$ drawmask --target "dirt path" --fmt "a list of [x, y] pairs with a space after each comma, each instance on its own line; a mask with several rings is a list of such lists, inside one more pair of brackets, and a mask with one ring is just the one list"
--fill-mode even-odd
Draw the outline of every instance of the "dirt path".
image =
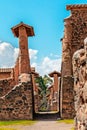
[[58, 123], [55, 121], [39, 121], [33, 125], [29, 126], [8, 126], [8, 128], [16, 128], [18, 130], [72, 130], [70, 129], [74, 126], [72, 124]]

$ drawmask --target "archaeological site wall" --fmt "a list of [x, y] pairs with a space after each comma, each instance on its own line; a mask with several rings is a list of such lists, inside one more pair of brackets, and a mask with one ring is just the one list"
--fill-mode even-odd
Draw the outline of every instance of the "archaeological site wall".
[[1, 68], [0, 71], [0, 106], [0, 120], [7, 120], [24, 119], [33, 119], [34, 112], [33, 89], [32, 76], [31, 71], [30, 60], [28, 50], [28, 36], [33, 36], [34, 34], [33, 27], [32, 27], [21, 22], [21, 23], [17, 25], [12, 28], [11, 27], [12, 31], [16, 37], [19, 37], [19, 54], [15, 64], [14, 68]]
[[74, 83], [75, 99], [74, 97], [75, 105], [75, 114], [76, 112], [75, 121], [75, 130], [86, 130], [87, 128], [87, 37], [84, 42], [84, 48], [79, 50], [74, 53], [73, 58], [73, 69], [74, 79]]
[[5, 95], [2, 97], [0, 97], [0, 120], [8, 120], [23, 119], [33, 119], [33, 108], [32, 104], [33, 106], [32, 101], [32, 87], [30, 82], [24, 82], [19, 84], [15, 86], [14, 87], [14, 88]]
[[10, 78], [6, 78], [8, 79], [4, 79], [0, 80], [0, 97], [1, 97], [7, 94], [14, 86], [14, 79]]
[[[68, 5], [66, 8], [66, 9], [71, 11], [71, 13], [70, 17], [69, 17], [65, 19], [64, 20], [64, 25], [65, 27], [64, 32], [64, 36], [62, 40], [62, 65], [61, 69], [62, 67], [61, 82], [61, 91], [65, 91], [64, 92], [69, 94], [69, 91], [71, 91], [72, 88], [72, 91], [70, 95], [70, 97], [73, 97], [74, 99], [73, 95], [73, 91], [74, 93], [73, 88], [75, 87], [71, 87], [69, 88], [70, 90], [68, 91], [67, 92], [68, 86], [72, 86], [72, 85], [74, 86], [74, 84], [72, 84], [73, 77], [72, 64], [72, 59], [74, 52], [78, 50], [79, 48], [83, 48], [84, 40], [87, 36], [87, 6], [86, 4], [84, 5]], [[66, 118], [67, 116], [66, 114], [65, 116], [65, 112], [67, 115], [67, 111], [69, 111], [68, 119], [69, 118], [73, 118], [74, 113], [72, 116], [72, 109], [74, 109], [74, 101], [70, 106], [69, 108], [67, 104], [67, 103], [70, 104], [72, 99], [70, 100], [67, 95], [66, 99], [67, 101], [66, 103], [65, 101], [65, 97], [63, 92], [61, 95], [61, 105], [60, 105], [62, 108], [61, 112], [61, 116], [62, 118]], [[71, 81], [70, 79], [71, 77]], [[67, 84], [68, 83], [70, 84]]]

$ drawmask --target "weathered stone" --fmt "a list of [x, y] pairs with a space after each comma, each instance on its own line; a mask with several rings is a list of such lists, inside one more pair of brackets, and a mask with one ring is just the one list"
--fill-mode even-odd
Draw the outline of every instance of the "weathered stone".
[[[74, 82], [75, 98], [75, 103], [76, 119], [76, 125], [75, 123], [76, 130], [86, 130], [87, 128], [87, 37], [84, 42], [84, 48], [79, 50], [74, 53], [73, 58], [73, 66], [74, 78]], [[85, 63], [85, 64], [82, 63], [86, 62]]]
[[63, 89], [62, 87], [61, 91], [62, 89], [61, 94], [60, 96], [62, 97], [60, 97], [62, 101], [60, 104], [60, 109], [61, 117], [64, 119], [71, 119], [72, 117], [72, 120], [75, 115], [74, 106], [74, 88], [73, 90], [74, 79], [72, 77], [68, 76], [67, 77], [63, 77], [63, 84], [62, 82]]
[[[33, 106], [32, 101], [32, 88], [28, 90], [27, 91], [29, 94], [30, 95], [25, 96], [23, 95], [26, 95], [26, 91], [25, 92], [23, 88], [25, 87], [25, 84], [28, 88], [29, 86], [30, 88], [29, 83], [22, 83], [18, 85], [17, 84], [17, 88], [16, 85], [14, 91], [16, 92], [16, 88], [17, 90], [18, 91], [18, 87], [20, 88], [19, 91], [19, 92], [21, 91], [22, 96], [20, 97], [18, 92], [16, 93], [13, 93], [12, 91], [7, 94], [7, 95], [2, 98], [4, 99], [0, 98], [0, 120], [7, 120], [22, 119], [33, 119], [33, 113], [32, 106], [33, 108], [32, 104]], [[16, 94], [16, 98], [15, 99], [15, 94]], [[26, 98], [26, 102], [25, 104], [25, 100]], [[5, 114], [4, 112], [5, 110]]]
[[[76, 70], [76, 69], [75, 67], [73, 72], [72, 59], [74, 52], [75, 52], [80, 49], [82, 57], [80, 60], [82, 61], [82, 66], [86, 65], [85, 64], [85, 61], [82, 59], [84, 59], [83, 54], [84, 56], [84, 51], [83, 48], [84, 42], [83, 42], [84, 40], [87, 36], [87, 5], [85, 4], [81, 5], [68, 5], [66, 9], [71, 11], [71, 15], [65, 19], [64, 18], [65, 27], [64, 32], [64, 36], [62, 40], [63, 44], [62, 45], [62, 65], [61, 69], [62, 67], [61, 74], [62, 72], [61, 77], [61, 90], [62, 88], [61, 92], [62, 92], [61, 97], [61, 104], [63, 104], [63, 101], [65, 97], [62, 91], [65, 93], [67, 93], [69, 96], [69, 91], [66, 91], [68, 83], [67, 82], [67, 86], [64, 80], [64, 76], [65, 78], [66, 76], [68, 81], [69, 76], [73, 78], [73, 74]], [[70, 86], [74, 86], [74, 84], [72, 84], [72, 80], [70, 81], [69, 82]], [[80, 77], [81, 79], [81, 83], [80, 81], [81, 85], [83, 81], [83, 77], [84, 76]], [[78, 57], [78, 53], [77, 52], [76, 58]], [[68, 98], [66, 99], [69, 100], [70, 103], [70, 99]], [[82, 72], [79, 72], [79, 76], [80, 74]], [[72, 95], [69, 97], [73, 96], [73, 92]], [[77, 83], [78, 79], [77, 77], [77, 81], [76, 81]], [[65, 106], [69, 107], [67, 105]], [[80, 100], [79, 98], [78, 101]], [[63, 112], [62, 115], [63, 117]], [[66, 116], [67, 118], [67, 113]], [[82, 52], [82, 51], [83, 49], [83, 52]], [[77, 76], [78, 77], [78, 73]], [[77, 89], [76, 87], [75, 89]], [[70, 108], [66, 108], [68, 109]], [[72, 88], [73, 90], [73, 87]], [[62, 108], [62, 105], [61, 106]]]

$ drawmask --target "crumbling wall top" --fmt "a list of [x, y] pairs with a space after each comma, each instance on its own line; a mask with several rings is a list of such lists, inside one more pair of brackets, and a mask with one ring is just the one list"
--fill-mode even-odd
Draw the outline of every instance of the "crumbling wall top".
[[67, 5], [66, 8], [68, 10], [87, 10], [87, 4], [75, 4], [71, 5]]
[[14, 68], [0, 68], [0, 72], [11, 72], [13, 69]]

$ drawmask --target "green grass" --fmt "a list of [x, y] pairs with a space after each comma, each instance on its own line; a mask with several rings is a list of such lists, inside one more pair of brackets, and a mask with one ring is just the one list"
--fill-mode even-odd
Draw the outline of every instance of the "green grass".
[[[65, 119], [63, 120], [59, 120], [56, 122], [60, 123], [73, 124], [74, 124], [74, 120], [72, 119], [67, 119], [69, 120]], [[72, 130], [73, 130], [73, 129], [72, 128]]]
[[[0, 126], [4, 126], [13, 125], [34, 125], [32, 124], [36, 123], [36, 121], [24, 120], [18, 120], [14, 121], [0, 121]], [[12, 130], [14, 130], [13, 128]], [[1, 130], [1, 129], [0, 128], [0, 130]]]
[[74, 128], [71, 128], [71, 130], [74, 130]]
[[0, 130], [16, 130], [18, 129], [10, 128], [0, 128]]

